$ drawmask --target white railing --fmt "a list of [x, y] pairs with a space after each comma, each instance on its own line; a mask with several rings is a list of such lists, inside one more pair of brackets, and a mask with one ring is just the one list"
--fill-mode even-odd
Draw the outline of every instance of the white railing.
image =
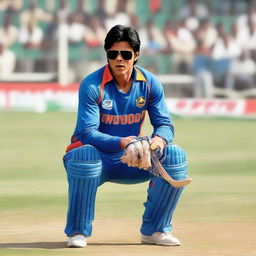
[[[172, 88], [173, 85], [186, 85], [191, 84], [193, 87], [192, 86], [192, 91], [194, 90], [195, 86], [194, 87], [195, 82], [195, 80], [194, 76], [190, 75], [177, 75], [173, 74], [175, 75], [159, 75], [158, 77], [160, 81], [164, 86]], [[245, 89], [240, 91], [223, 88], [214, 87], [213, 90], [213, 97], [218, 95], [219, 96], [223, 96], [229, 98], [241, 98], [256, 97], [256, 88]]]
[[56, 72], [42, 73], [34, 73], [30, 72], [32, 73], [12, 73], [10, 76], [6, 77], [2, 77], [0, 78], [0, 82], [47, 82], [51, 81], [56, 80], [57, 76], [57, 74]]
[[[14, 73], [9, 77], [4, 78], [0, 78], [0, 82], [49, 82], [57, 79], [58, 74], [55, 72], [50, 72], [48, 73]], [[186, 86], [191, 84], [192, 86], [191, 90], [193, 91], [195, 87], [194, 85], [195, 81], [194, 76], [188, 75], [159, 75], [159, 79], [163, 85], [167, 88], [171, 90], [175, 84], [175, 89], [180, 91], [182, 87], [179, 86]], [[256, 97], [256, 88], [245, 89], [240, 91], [223, 88], [213, 87], [213, 97], [218, 95], [219, 96], [223, 96], [227, 98], [241, 98]], [[178, 90], [177, 85], [179, 85]]]

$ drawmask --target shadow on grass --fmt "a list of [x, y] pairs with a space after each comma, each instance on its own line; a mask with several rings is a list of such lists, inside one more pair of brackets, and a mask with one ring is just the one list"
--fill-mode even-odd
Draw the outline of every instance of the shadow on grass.
[[66, 243], [64, 242], [33, 242], [31, 243], [0, 243], [0, 248], [6, 248], [10, 249], [21, 248], [29, 248], [54, 249], [66, 248]]
[[[28, 248], [47, 249], [60, 249], [67, 248], [66, 246], [66, 242], [33, 242], [31, 243], [0, 243], [0, 248], [12, 249], [16, 249], [20, 248], [21, 249]], [[92, 247], [103, 246], [142, 246], [142, 244], [140, 243], [113, 243], [109, 242], [111, 243], [88, 243], [88, 246], [94, 246]]]
[[142, 244], [140, 243], [113, 243], [109, 242], [111, 243], [88, 243], [88, 246], [142, 246]]

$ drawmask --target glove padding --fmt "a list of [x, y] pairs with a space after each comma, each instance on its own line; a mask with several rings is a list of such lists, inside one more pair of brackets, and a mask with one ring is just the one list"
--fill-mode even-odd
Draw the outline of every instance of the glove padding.
[[148, 137], [139, 137], [134, 139], [125, 147], [124, 154], [121, 158], [121, 161], [129, 166], [136, 167], [146, 170], [150, 168], [151, 166], [151, 152], [150, 145]]

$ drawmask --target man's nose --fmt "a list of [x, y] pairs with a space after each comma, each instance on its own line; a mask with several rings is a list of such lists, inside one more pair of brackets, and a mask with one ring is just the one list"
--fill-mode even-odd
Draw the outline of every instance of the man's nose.
[[120, 60], [124, 59], [123, 58], [121, 54], [121, 52], [118, 52], [117, 58], [115, 59]]

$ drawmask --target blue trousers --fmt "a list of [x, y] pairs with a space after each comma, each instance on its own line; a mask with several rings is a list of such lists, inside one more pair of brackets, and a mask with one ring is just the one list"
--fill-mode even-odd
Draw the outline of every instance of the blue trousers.
[[[67, 221], [65, 230], [66, 236], [71, 236], [75, 234], [82, 234], [86, 236], [91, 236], [92, 230], [92, 223], [94, 219], [95, 200], [98, 187], [106, 182], [112, 182], [124, 184], [134, 184], [149, 181], [149, 184], [147, 200], [144, 204], [145, 210], [141, 227], [141, 233], [145, 235], [150, 235], [155, 232], [170, 232], [172, 216], [183, 188], [175, 188], [161, 178], [153, 176], [149, 171], [145, 171], [137, 168], [127, 166], [120, 161], [120, 157], [123, 155], [123, 151], [115, 153], [108, 153], [100, 152], [94, 147], [90, 145], [86, 145], [69, 151], [64, 157], [64, 165], [67, 173], [67, 177], [69, 186], [68, 191], [68, 206]], [[163, 165], [167, 172], [175, 179], [184, 179], [187, 174], [187, 170], [186, 155], [184, 151], [176, 145], [170, 144], [166, 146], [163, 154], [164, 160]]]

